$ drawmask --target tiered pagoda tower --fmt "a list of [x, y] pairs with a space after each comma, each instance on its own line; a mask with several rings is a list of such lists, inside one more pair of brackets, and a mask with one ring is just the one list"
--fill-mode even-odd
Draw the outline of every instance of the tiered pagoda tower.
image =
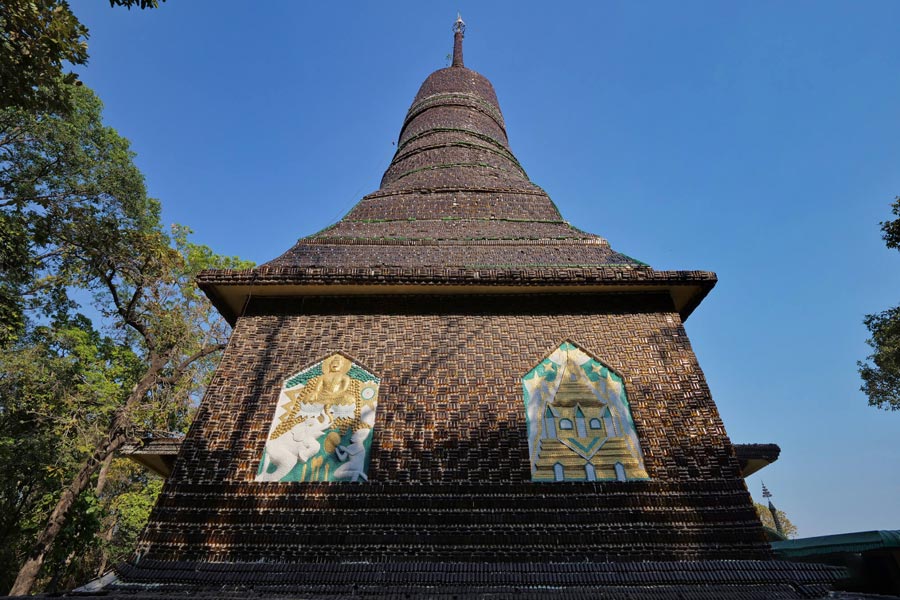
[[533, 596], [808, 598], [824, 594], [833, 570], [774, 561], [734, 453], [682, 324], [716, 282], [713, 272], [656, 270], [611, 248], [606, 240], [567, 224], [546, 192], [532, 182], [511, 150], [497, 97], [489, 80], [462, 64], [463, 22], [457, 20], [452, 66], [433, 72], [422, 85], [402, 123], [397, 150], [378, 190], [366, 196], [338, 223], [302, 240], [280, 257], [250, 271], [208, 271], [199, 276], [200, 286], [235, 329], [141, 541], [137, 556], [104, 581], [107, 592], [153, 594], [181, 592], [326, 597], [407, 595], [411, 597]]

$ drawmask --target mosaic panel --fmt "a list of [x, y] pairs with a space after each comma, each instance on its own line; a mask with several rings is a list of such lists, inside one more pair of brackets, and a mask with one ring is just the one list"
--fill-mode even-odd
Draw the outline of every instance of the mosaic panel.
[[378, 397], [379, 379], [341, 354], [336, 353], [288, 378], [283, 386], [255, 481], [352, 481], [367, 480], [372, 434], [374, 428]]
[[609, 368], [569, 342], [565, 342], [522, 378], [527, 425], [532, 481], [582, 481], [648, 479], [622, 379]]

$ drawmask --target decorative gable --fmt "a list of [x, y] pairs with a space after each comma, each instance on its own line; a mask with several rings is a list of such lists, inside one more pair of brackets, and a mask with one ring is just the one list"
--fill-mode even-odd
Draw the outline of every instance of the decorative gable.
[[255, 481], [352, 481], [367, 480], [372, 435], [377, 407], [379, 379], [343, 355], [335, 353], [288, 378], [283, 386]]
[[635, 430], [622, 378], [608, 367], [567, 340], [523, 377], [523, 392], [527, 422], [532, 481], [578, 481], [647, 479], [638, 437]]

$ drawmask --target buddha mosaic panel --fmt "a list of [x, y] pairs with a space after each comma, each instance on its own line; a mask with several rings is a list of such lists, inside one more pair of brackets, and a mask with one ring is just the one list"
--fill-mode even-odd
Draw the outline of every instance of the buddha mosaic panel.
[[609, 368], [570, 342], [565, 342], [522, 378], [527, 424], [532, 481], [579, 481], [648, 479], [622, 379]]
[[255, 481], [287, 482], [292, 481], [354, 481], [367, 480], [372, 436], [375, 421], [380, 380], [375, 376], [346, 357], [336, 353], [288, 378], [283, 386]]

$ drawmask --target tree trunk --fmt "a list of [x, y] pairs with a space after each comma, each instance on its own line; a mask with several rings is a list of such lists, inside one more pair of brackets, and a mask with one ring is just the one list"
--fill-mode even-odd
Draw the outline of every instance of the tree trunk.
[[108, 551], [108, 547], [114, 535], [117, 523], [117, 519], [113, 518], [106, 532], [103, 537], [104, 545], [102, 549], [100, 565], [98, 566], [96, 577], [102, 577], [106, 570], [109, 560]]
[[113, 431], [101, 448], [98, 448], [81, 469], [76, 477], [64, 491], [53, 511], [45, 528], [41, 533], [19, 572], [9, 595], [14, 596], [29, 595], [32, 590], [47, 553], [59, 533], [65, 524], [70, 510], [81, 493], [89, 487], [91, 479], [105, 460], [122, 446], [128, 440], [118, 423], [119, 419], [115, 417]]
[[[100, 553], [101, 555], [100, 565], [98, 569], [97, 577], [102, 576], [108, 562], [107, 549], [106, 547], [113, 537], [116, 523], [115, 517], [107, 520], [111, 521], [106, 531], [102, 537], [105, 543], [101, 547]], [[102, 493], [108, 478], [108, 472], [115, 454], [110, 453], [105, 459], [100, 470], [95, 488], [95, 495], [99, 499]]]
[[77, 476], [64, 491], [53, 511], [47, 524], [29, 553], [25, 562], [20, 569], [9, 596], [30, 595], [47, 553], [66, 522], [68, 514], [78, 497], [90, 484], [91, 479], [109, 457], [117, 451], [128, 439], [127, 435], [130, 409], [140, 401], [158, 381], [160, 371], [165, 364], [165, 358], [154, 357], [147, 371], [132, 390], [122, 408], [113, 415], [107, 437], [82, 467]]
[[103, 461], [95, 487], [95, 496], [99, 499], [102, 493], [106, 483], [109, 469], [114, 456], [111, 452]]

